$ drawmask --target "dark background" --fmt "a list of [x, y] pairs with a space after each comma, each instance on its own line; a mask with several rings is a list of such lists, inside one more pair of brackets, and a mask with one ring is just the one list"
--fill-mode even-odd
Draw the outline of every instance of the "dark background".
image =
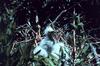
[[[49, 18], [53, 21], [62, 10], [72, 8], [69, 11], [62, 15], [58, 21], [58, 22], [60, 25], [60, 27], [65, 24], [71, 21], [67, 19], [64, 20], [64, 17], [68, 17], [68, 19], [71, 15], [75, 7], [77, 13], [82, 15], [83, 17], [84, 15], [84, 20], [87, 22], [84, 22], [85, 26], [85, 30], [87, 31], [92, 29], [96, 29], [96, 30], [93, 30], [90, 32], [89, 33], [94, 36], [99, 37], [100, 37], [100, 29], [98, 29], [96, 28], [100, 28], [100, 22], [99, 24], [100, 18], [100, 1], [98, 0], [16, 0], [14, 1], [18, 1], [17, 3], [13, 5], [13, 4], [10, 3], [14, 0], [3, 0], [2, 0], [0, 4], [1, 12], [0, 11], [1, 15], [4, 9], [3, 8], [4, 6], [2, 5], [6, 4], [6, 7], [11, 8], [14, 6], [14, 7], [20, 3], [24, 3], [21, 6], [16, 9], [16, 12], [14, 16], [15, 17], [15, 21], [17, 25], [17, 26], [25, 24], [27, 21], [27, 19], [30, 19], [31, 24], [32, 23], [34, 31], [35, 30], [37, 30], [37, 26], [36, 28], [37, 23], [35, 21], [35, 16], [38, 15], [39, 17], [39, 21], [38, 25], [39, 23], [44, 30], [44, 27], [49, 23], [51, 23], [48, 20]], [[75, 5], [76, 4], [78, 5]]]

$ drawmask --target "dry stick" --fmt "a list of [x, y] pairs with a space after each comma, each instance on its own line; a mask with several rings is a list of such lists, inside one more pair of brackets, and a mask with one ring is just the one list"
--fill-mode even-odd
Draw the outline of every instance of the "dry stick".
[[13, 45], [11, 49], [10, 54], [13, 52], [14, 47], [16, 44], [17, 43], [13, 43]]
[[[66, 46], [67, 42], [61, 35], [60, 37], [63, 42], [64, 40], [64, 42]], [[60, 30], [60, 32], [64, 34], [64, 33], [65, 32]], [[69, 46], [68, 45], [68, 47], [69, 47]]]
[[16, 42], [16, 46], [17, 44], [26, 43], [32, 41], [34, 39], [28, 39], [30, 40], [25, 40], [18, 42]]
[[32, 28], [33, 27], [27, 24], [28, 28], [29, 26], [31, 31], [32, 30], [34, 34], [36, 34], [36, 30], [35, 32]]
[[[75, 59], [76, 57], [75, 58], [76, 53], [75, 55], [76, 49], [76, 38], [75, 40], [76, 37], [75, 36], [76, 32], [73, 28], [73, 53], [74, 53], [73, 57], [74, 55], [73, 60], [73, 66], [75, 66], [75, 62], [74, 64], [75, 60]], [[75, 25], [75, 20], [73, 20], [73, 25]]]
[[76, 44], [75, 33], [76, 33], [74, 29], [73, 32], [73, 51], [74, 53], [73, 64], [75, 66], [74, 62], [75, 58], [75, 57], [76, 53], [75, 55], [76, 49]]
[[38, 34], [41, 39], [41, 27], [42, 26], [38, 25], [39, 31], [38, 29]]
[[56, 17], [54, 21], [52, 21], [49, 19], [50, 22], [52, 22], [48, 25], [52, 25], [54, 30], [55, 30], [54, 27], [54, 23], [57, 22], [57, 21], [63, 13], [67, 12], [70, 8], [71, 9], [70, 7], [68, 10], [64, 10], [60, 12], [60, 14]]
[[30, 25], [26, 24], [25, 24], [23, 25], [22, 25], [16, 28], [17, 30], [25, 26], [26, 25], [31, 28], [29, 29], [33, 31], [33, 33], [37, 34], [36, 33], [32, 28]]
[[[54, 24], [64, 12], [65, 13], [67, 10], [64, 10], [62, 12], [60, 12], [60, 14], [55, 19], [52, 24]], [[69, 10], [69, 9], [68, 9]]]
[[64, 10], [60, 12], [60, 13], [55, 19], [53, 22], [49, 19], [50, 22], [52, 22], [48, 25], [52, 25], [54, 29], [54, 25], [53, 25], [56, 21], [57, 23], [57, 21], [63, 13], [64, 13], [69, 10], [68, 8], [68, 10]]
[[[22, 25], [16, 28], [17, 30], [23, 27], [25, 27], [25, 25], [28, 27], [29, 27], [29, 30], [32, 30], [33, 33], [37, 35], [37, 33], [33, 30], [31, 25], [27, 24], [24, 24], [24, 25]], [[18, 43], [28, 42], [34, 39], [26, 39], [25, 41], [17, 42]], [[40, 28], [41, 28], [38, 24], [39, 31], [38, 29], [39, 36], [41, 36], [40, 32]], [[25, 34], [27, 33], [22, 32]], [[35, 43], [37, 44], [36, 40]]]

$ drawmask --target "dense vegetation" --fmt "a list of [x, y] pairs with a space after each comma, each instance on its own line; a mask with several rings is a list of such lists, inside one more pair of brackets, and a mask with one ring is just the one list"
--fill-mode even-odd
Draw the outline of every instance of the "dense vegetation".
[[[52, 55], [51, 55], [47, 58], [36, 55], [40, 52], [34, 55], [32, 52], [37, 45], [42, 39], [44, 37], [44, 33], [43, 32], [48, 25], [49, 25], [55, 30], [56, 30], [57, 35], [60, 35], [60, 40], [64, 42], [66, 44], [71, 48], [71, 55], [70, 55], [72, 60], [69, 61], [70, 65], [68, 66], [93, 66], [100, 65], [100, 53], [98, 52], [100, 49], [99, 45], [100, 43], [100, 29], [99, 25], [100, 17], [100, 1], [98, 0], [20, 0], [2, 0], [0, 3], [0, 66], [31, 66], [34, 61], [34, 64], [38, 64], [35, 66], [56, 66], [60, 65], [57, 63], [61, 63], [62, 66], [63, 66], [63, 64], [62, 59], [58, 59], [61, 61], [56, 61]], [[64, 53], [61, 50], [62, 54]]]

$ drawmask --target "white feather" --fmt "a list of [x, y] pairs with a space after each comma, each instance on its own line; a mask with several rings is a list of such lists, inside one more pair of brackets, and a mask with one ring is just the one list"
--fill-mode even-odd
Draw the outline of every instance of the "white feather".
[[42, 40], [39, 45], [40, 46], [45, 49], [47, 46], [52, 47], [53, 45], [53, 41], [49, 40], [48, 37], [46, 37], [43, 39]]
[[47, 26], [45, 30], [44, 29], [44, 34], [48, 34], [48, 32], [50, 32], [54, 31], [52, 27], [51, 26]]
[[[51, 42], [48, 38], [49, 37], [45, 37], [40, 43], [39, 46], [38, 46], [35, 48], [33, 54], [34, 52], [34, 54], [40, 50], [41, 50], [39, 54], [37, 54], [45, 57], [49, 57], [48, 56], [49, 51], [47, 50], [49, 45], [50, 48], [51, 46], [51, 54], [58, 59], [61, 58], [58, 56], [61, 56], [60, 48], [62, 47], [62, 49], [65, 55], [66, 55], [65, 59], [67, 60], [70, 59], [69, 52], [70, 54], [70, 49], [66, 46], [65, 46], [63, 42], [55, 42], [55, 45], [52, 40]], [[67, 51], [67, 52], [66, 53], [66, 51]]]
[[[42, 47], [38, 46], [33, 50], [33, 54], [36, 54], [39, 50], [40, 52], [37, 55], [44, 56], [44, 57], [48, 57], [48, 54], [47, 51], [44, 49]], [[41, 51], [40, 50], [41, 50]]]

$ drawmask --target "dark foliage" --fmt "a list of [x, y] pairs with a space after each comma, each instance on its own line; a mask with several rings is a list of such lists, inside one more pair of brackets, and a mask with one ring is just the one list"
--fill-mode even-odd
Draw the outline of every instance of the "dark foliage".
[[[95, 42], [100, 41], [100, 22], [99, 24], [100, 18], [100, 1], [98, 0], [1, 0], [0, 3], [0, 66], [26, 66], [30, 65], [27, 63], [32, 60], [30, 60], [31, 53], [31, 49], [34, 47], [32, 47], [35, 42], [36, 41], [34, 41], [37, 35], [36, 32], [38, 32], [39, 28], [38, 25], [42, 26], [41, 27], [41, 33], [43, 37], [43, 31], [46, 26], [51, 24], [53, 23], [52, 27], [56, 28], [54, 29], [62, 28], [65, 33], [63, 31], [62, 33], [66, 34], [68, 31], [72, 36], [73, 31], [71, 30], [75, 30], [76, 32], [75, 38], [76, 37], [77, 39], [75, 40], [81, 40], [81, 38], [82, 37], [85, 37], [84, 36], [90, 40], [86, 41], [87, 43], [92, 42], [94, 42], [94, 46], [90, 45], [90, 47], [87, 46], [83, 52], [82, 50], [83, 55], [82, 53], [83, 56], [87, 56], [87, 53], [92, 51], [96, 52], [93, 50], [95, 49], [99, 55], [100, 53], [97, 51], [100, 50], [100, 49], [99, 45], [95, 45]], [[78, 22], [74, 24], [73, 25], [73, 20], [78, 21], [78, 15], [80, 19], [79, 22], [82, 22], [84, 25], [85, 31], [83, 32], [80, 31], [83, 30], [82, 24], [78, 24]], [[72, 42], [73, 38], [69, 36], [67, 40], [70, 40], [68, 41], [74, 48], [74, 42]], [[75, 57], [75, 53], [73, 50], [73, 58]], [[79, 44], [84, 41], [80, 41], [77, 44], [78, 46]], [[77, 12], [73, 16], [73, 11]], [[14, 41], [17, 41], [18, 43], [15, 44], [14, 45]], [[48, 60], [47, 62], [50, 62], [46, 57], [45, 60]], [[95, 62], [96, 61], [94, 58], [92, 62]], [[27, 39], [31, 40], [28, 43]], [[44, 63], [42, 62], [44, 58], [40, 62], [40, 63]], [[22, 27], [19, 27], [23, 25], [26, 25]], [[89, 49], [91, 49], [92, 50], [86, 51]], [[83, 60], [84, 62], [88, 60]], [[30, 22], [31, 24], [27, 23]], [[83, 53], [88, 52], [85, 54]], [[81, 37], [80, 38], [79, 35], [81, 36]], [[96, 49], [94, 48], [95, 46], [96, 48]], [[77, 15], [77, 19], [76, 17]], [[24, 41], [25, 39], [25, 43]], [[41, 60], [40, 58], [39, 60]], [[56, 18], [58, 19], [55, 19]], [[51, 39], [52, 41], [52, 38]], [[23, 45], [24, 44], [26, 45]], [[80, 47], [79, 48], [80, 50]], [[92, 46], [92, 49], [91, 48]], [[81, 52], [80, 53], [81, 55]]]

